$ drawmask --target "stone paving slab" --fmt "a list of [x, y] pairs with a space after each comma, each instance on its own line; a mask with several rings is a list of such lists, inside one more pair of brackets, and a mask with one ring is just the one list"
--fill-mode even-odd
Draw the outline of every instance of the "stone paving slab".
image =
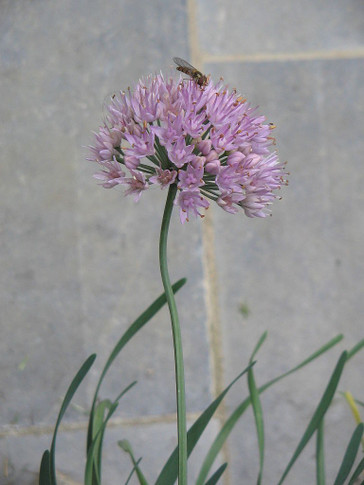
[[281, 1], [273, 3], [268, 0], [259, 0], [255, 2], [236, 0], [229, 1], [228, 5], [222, 0], [197, 0], [197, 36], [201, 50], [205, 55], [228, 56], [259, 54], [263, 55], [280, 53], [289, 54], [309, 51], [362, 49], [364, 40], [364, 19], [361, 1], [356, 0], [349, 0], [343, 3], [339, 0], [307, 1], [303, 4], [299, 0]]
[[[361, 132], [364, 99], [362, 87], [363, 79], [362, 60], [337, 61], [249, 64], [236, 68], [225, 67], [224, 74], [236, 86], [245, 86], [244, 92], [255, 105], [261, 98], [260, 110], [277, 124], [276, 134], [280, 158], [288, 161], [288, 169], [291, 173], [289, 186], [282, 192], [283, 198], [272, 206], [273, 217], [265, 220], [248, 220], [240, 218], [239, 224], [221, 210], [214, 210], [216, 233], [216, 250], [219, 274], [221, 279], [220, 290], [222, 317], [231, 348], [225, 350], [227, 369], [234, 350], [240, 355], [240, 349], [234, 345], [238, 337], [232, 331], [253, 332], [239, 337], [243, 345], [251, 345], [268, 324], [277, 340], [274, 345], [275, 358], [285, 353], [287, 357], [296, 358], [307, 353], [307, 341], [318, 344], [340, 332], [347, 334], [349, 347], [361, 337], [363, 308], [362, 294], [363, 268], [356, 263], [363, 258], [364, 222], [361, 207], [363, 174], [360, 155], [364, 148]], [[245, 319], [239, 313], [239, 305], [246, 302], [252, 314]], [[347, 82], [347, 90], [341, 91], [335, 81], [345, 74]], [[338, 99], [340, 91], [340, 108], [334, 100]], [[279, 339], [284, 328], [285, 339]], [[297, 331], [302, 332], [296, 340]], [[250, 334], [249, 344], [245, 339]]]
[[[231, 216], [214, 207], [215, 240], [226, 381], [230, 380], [247, 359], [262, 333], [268, 329], [268, 340], [258, 355], [256, 371], [260, 385], [294, 366], [336, 335], [343, 333], [346, 338], [340, 346], [283, 384], [278, 384], [263, 400], [268, 435], [267, 452], [271, 456], [266, 465], [266, 476], [277, 481], [281, 457], [289, 457], [322, 394], [341, 351], [352, 348], [363, 336], [363, 303], [364, 269], [358, 262], [364, 259], [364, 219], [361, 207], [363, 180], [362, 157], [364, 146], [361, 134], [364, 120], [363, 59], [330, 61], [228, 64], [223, 65], [223, 77], [243, 92], [254, 105], [260, 103], [260, 111], [276, 124], [277, 147], [282, 160], [287, 160], [291, 183], [282, 192], [283, 199], [272, 206], [272, 218], [251, 221], [241, 216]], [[328, 469], [332, 477], [355, 425], [345, 402], [338, 397], [326, 428], [342, 431], [331, 439], [327, 438]], [[253, 480], [254, 473], [252, 443], [240, 426], [240, 433], [235, 431], [230, 450], [235, 457], [234, 477], [246, 476]], [[349, 389], [356, 396], [362, 395], [364, 356], [362, 352], [348, 366], [339, 389]], [[235, 388], [227, 399], [229, 412], [243, 399], [241, 389]], [[304, 477], [306, 467], [302, 465], [301, 472], [290, 483], [314, 483]], [[222, 66], [209, 65], [207, 69], [217, 76]], [[307, 465], [315, 459], [313, 452], [306, 454], [303, 462]], [[345, 77], [345, 89], [340, 88], [338, 80]], [[244, 304], [247, 311], [244, 315], [238, 310]]]
[[[97, 186], [94, 191], [99, 202], [94, 204], [98, 207], [91, 216], [87, 215], [88, 200], [82, 197], [81, 210], [85, 212], [80, 223], [81, 265], [85, 313], [84, 334], [87, 348], [96, 349], [100, 356], [99, 370], [117, 340], [130, 324], [162, 291], [158, 266], [158, 231], [166, 193], [157, 191], [148, 193], [149, 197], [143, 200], [135, 207], [133, 201], [121, 198], [117, 191], [111, 199], [106, 192], [103, 207], [103, 192]], [[105, 388], [106, 392], [113, 392], [120, 387], [120, 382], [127, 384], [134, 380], [139, 381], [130, 398], [126, 397], [123, 408], [128, 415], [170, 413], [175, 411], [174, 371], [172, 341], [168, 312], [165, 308], [128, 344], [111, 372]], [[210, 401], [210, 384], [206, 377], [209, 372], [209, 366], [206, 330], [204, 324], [206, 317], [204, 308], [200, 303], [203, 299], [201, 251], [201, 226], [181, 227], [176, 212], [172, 225], [170, 243], [171, 276], [174, 281], [186, 275], [188, 282], [177, 297], [185, 342], [186, 376], [188, 384], [188, 405], [191, 412], [204, 408]], [[120, 229], [115, 228], [115, 217], [105, 221], [105, 210], [118, 211], [118, 206], [126, 214], [118, 219]], [[196, 373], [201, 373], [201, 380], [196, 380]], [[113, 238], [106, 236], [115, 233]]]
[[[81, 388], [75, 402], [86, 410], [102, 365], [117, 340], [130, 324], [162, 291], [158, 270], [158, 235], [166, 192], [156, 191], [137, 205], [117, 192], [109, 192], [99, 187], [91, 175], [97, 169], [86, 161], [87, 151], [83, 146], [91, 143], [91, 133], [102, 121], [102, 106], [106, 95], [121, 89], [157, 66], [168, 67], [172, 54], [185, 51], [186, 11], [178, 5], [153, 4], [142, 8], [131, 2], [107, 4], [68, 1], [52, 5], [37, 0], [31, 4], [27, 2], [3, 2], [1, 20], [1, 96], [6, 129], [1, 134], [3, 198], [1, 262], [4, 283], [1, 290], [2, 305], [1, 374], [1, 422], [21, 425], [53, 423], [63, 394], [83, 360], [93, 351], [99, 355], [89, 385]], [[201, 410], [210, 402], [209, 361], [206, 332], [203, 325], [207, 315], [199, 300], [203, 299], [201, 253], [201, 225], [181, 228], [176, 213], [170, 242], [171, 276], [175, 280], [186, 275], [190, 283], [179, 297], [186, 359], [191, 363], [187, 370], [189, 411]], [[171, 335], [167, 312], [163, 311], [125, 351], [125, 356], [112, 371], [103, 391], [108, 396], [137, 378], [139, 384], [132, 400], [126, 399], [122, 410], [129, 416], [175, 412]], [[162, 43], [170, 30], [176, 36], [168, 47]], [[79, 413], [73, 412], [66, 419], [80, 420]], [[169, 16], [176, 20], [175, 28], [166, 20]], [[161, 23], [158, 13], [163, 6], [164, 16]], [[145, 51], [148, 41], [155, 46]]]

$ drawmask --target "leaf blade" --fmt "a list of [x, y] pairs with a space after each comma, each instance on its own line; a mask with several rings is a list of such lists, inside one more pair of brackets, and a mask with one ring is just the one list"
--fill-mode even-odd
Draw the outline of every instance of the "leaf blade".
[[[118, 406], [120, 399], [136, 384], [135, 380], [122, 391], [120, 393], [113, 402], [107, 399], [101, 402], [96, 408], [94, 412], [93, 440], [87, 454], [85, 470], [85, 483], [92, 485], [95, 483], [100, 485], [101, 481], [102, 453], [103, 441], [107, 423]], [[104, 418], [105, 410], [108, 410], [106, 417]]]
[[206, 485], [216, 485], [218, 481], [224, 472], [227, 467], [227, 465], [229, 464], [225, 463], [219, 467], [216, 471], [205, 484]]
[[53, 483], [51, 479], [50, 468], [50, 452], [49, 450], [45, 450], [42, 457], [39, 474], [39, 485], [53, 485], [54, 481]]
[[[355, 485], [356, 480], [358, 479], [361, 473], [364, 469], [364, 457], [359, 463], [352, 476], [349, 481], [348, 485]], [[362, 485], [363, 481], [361, 484]]]
[[131, 471], [128, 477], [126, 483], [125, 481], [125, 485], [128, 485], [132, 477], [132, 476], [137, 469], [138, 466], [142, 459], [143, 458], [139, 458], [136, 462]]
[[348, 445], [342, 462], [335, 480], [334, 485], [343, 485], [351, 470], [355, 460], [360, 444], [363, 433], [364, 427], [363, 423], [360, 423], [356, 428], [353, 433], [350, 440]]
[[264, 465], [264, 431], [263, 412], [261, 402], [259, 396], [259, 392], [256, 385], [253, 370], [249, 368], [248, 375], [248, 386], [250, 394], [250, 400], [252, 405], [255, 422], [257, 437], [258, 441], [259, 457], [259, 470], [258, 474], [257, 485], [261, 484]]
[[118, 402], [114, 402], [110, 408], [106, 417], [94, 439], [92, 442], [87, 454], [87, 458], [85, 468], [85, 480], [84, 478], [85, 485], [91, 485], [96, 482], [98, 485], [100, 482], [100, 477], [97, 472], [97, 470], [94, 474], [94, 468], [95, 456], [98, 450], [97, 445], [98, 447], [98, 441], [99, 437], [104, 431], [106, 427], [108, 421], [112, 415], [115, 411], [118, 405]]
[[140, 462], [142, 458], [138, 458], [140, 459], [138, 460], [135, 459], [133, 450], [131, 445], [129, 441], [127, 440], [122, 440], [118, 441], [118, 446], [123, 449], [123, 451], [127, 453], [130, 457], [133, 464], [133, 469], [131, 473], [134, 473], [134, 470], [137, 474], [138, 479], [140, 485], [148, 485], [148, 483], [146, 479], [139, 466], [139, 462]]
[[282, 476], [277, 485], [281, 485], [298, 457], [319, 425], [333, 398], [339, 381], [345, 364], [347, 359], [347, 353], [345, 350], [341, 355], [322, 397], [295, 451]]
[[362, 339], [349, 351], [348, 352], [348, 360], [355, 356], [355, 354], [359, 352], [364, 346], [364, 339]]
[[316, 485], [325, 485], [325, 474], [324, 451], [324, 419], [322, 419], [319, 425], [317, 430], [316, 449]]
[[73, 397], [79, 386], [93, 364], [96, 358], [96, 354], [91, 354], [86, 360], [81, 367], [72, 381], [67, 391], [62, 403], [56, 423], [53, 435], [52, 444], [51, 444], [49, 461], [50, 459], [50, 473], [52, 482], [51, 483], [55, 485], [56, 484], [55, 461], [55, 453], [56, 439], [59, 425]]
[[[258, 474], [257, 485], [261, 485], [262, 478], [264, 465], [264, 430], [263, 411], [259, 394], [256, 384], [253, 368], [249, 368], [247, 377], [249, 393], [250, 393], [250, 401], [252, 405], [254, 417], [257, 436], [259, 453], [259, 470]], [[251, 363], [253, 359], [257, 353], [264, 342], [267, 336], [267, 331], [262, 335], [253, 351], [249, 361]]]

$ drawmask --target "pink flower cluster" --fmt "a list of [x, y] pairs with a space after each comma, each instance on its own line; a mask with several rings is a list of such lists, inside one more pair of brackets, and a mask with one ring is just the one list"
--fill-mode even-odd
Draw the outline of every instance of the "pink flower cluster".
[[275, 140], [271, 137], [272, 124], [264, 124], [265, 118], [261, 116], [234, 90], [230, 91], [220, 82], [214, 85], [211, 81], [205, 86], [201, 87], [192, 80], [165, 80], [161, 74], [140, 80], [133, 91], [123, 92], [111, 99], [105, 123], [95, 135], [96, 144], [91, 148], [92, 157], [88, 159], [98, 163], [103, 169], [94, 175], [106, 189], [122, 184], [127, 187], [126, 194], [133, 194], [136, 201], [152, 185], [158, 185], [163, 188], [176, 183], [179, 190], [175, 203], [179, 206], [181, 223], [185, 222], [191, 214], [201, 215], [201, 209], [207, 209], [209, 205], [208, 199], [216, 201], [218, 205], [228, 212], [235, 213], [242, 208], [248, 217], [264, 217], [269, 214], [267, 208], [276, 196], [273, 191], [286, 184], [284, 166], [279, 162], [276, 154], [269, 149]]

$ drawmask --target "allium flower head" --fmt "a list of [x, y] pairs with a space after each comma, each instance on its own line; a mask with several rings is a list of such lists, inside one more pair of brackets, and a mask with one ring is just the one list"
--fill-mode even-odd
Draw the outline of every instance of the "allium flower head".
[[174, 203], [179, 206], [181, 223], [185, 222], [191, 214], [201, 215], [200, 210], [209, 208], [209, 200], [216, 201], [218, 205], [228, 212], [233, 214], [242, 209], [248, 217], [266, 217], [269, 213], [268, 207], [276, 196], [274, 191], [286, 184], [284, 165], [279, 162], [276, 153], [269, 150], [274, 141], [271, 135], [272, 125], [264, 123], [265, 118], [257, 113], [234, 89], [230, 90], [220, 81], [215, 85], [211, 80], [203, 87], [192, 80], [166, 79], [160, 74], [139, 81], [134, 90], [129, 90], [113, 97], [107, 109], [108, 113], [104, 124], [95, 135], [95, 146], [91, 146], [91, 160], [97, 162], [102, 170], [94, 175], [106, 189], [119, 185], [127, 185], [126, 194], [133, 194], [138, 201], [143, 191], [154, 185], [159, 185], [162, 189], [171, 184], [177, 184], [179, 192]]

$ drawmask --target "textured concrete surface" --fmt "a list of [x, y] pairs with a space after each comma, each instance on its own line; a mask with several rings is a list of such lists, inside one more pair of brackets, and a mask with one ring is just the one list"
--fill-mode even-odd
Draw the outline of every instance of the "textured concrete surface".
[[[50, 442], [50, 432], [67, 385], [86, 356], [95, 351], [99, 356], [64, 420], [66, 426], [59, 436], [57, 466], [65, 483], [82, 483], [85, 416], [100, 369], [114, 344], [131, 322], [161, 293], [157, 256], [158, 237], [165, 192], [152, 190], [136, 204], [116, 190], [105, 191], [91, 178], [95, 168], [85, 160], [92, 131], [101, 123], [104, 99], [149, 72], [171, 72], [172, 57], [178, 55], [198, 64], [201, 69], [237, 88], [277, 126], [275, 133], [280, 159], [289, 161], [290, 183], [273, 207], [273, 218], [252, 220], [211, 207], [207, 218], [181, 226], [175, 213], [169, 243], [171, 279], [187, 276], [188, 282], [178, 296], [184, 344], [188, 411], [191, 418], [203, 410], [213, 398], [246, 364], [259, 336], [268, 329], [268, 339], [258, 355], [256, 377], [259, 385], [294, 366], [335, 335], [345, 333], [345, 341], [315, 363], [266, 392], [262, 397], [267, 443], [264, 483], [276, 483], [312, 414], [342, 349], [350, 348], [363, 336], [364, 240], [363, 192], [364, 60], [364, 6], [361, 1], [333, 2], [264, 2], [191, 0], [187, 2], [75, 1], [0, 1], [1, 214], [0, 218], [1, 310], [0, 369], [0, 485], [35, 483], [41, 455]], [[114, 443], [127, 436], [152, 480], [175, 444], [173, 363], [168, 313], [164, 310], [122, 351], [100, 394], [110, 398], [134, 379], [139, 382], [122, 402], [106, 442], [104, 484], [118, 483], [127, 476], [130, 464]], [[225, 453], [229, 462], [224, 484], [250, 484], [256, 482], [258, 455], [252, 415], [248, 412], [231, 435]], [[348, 407], [338, 393], [326, 421], [327, 476], [331, 484], [354, 425]], [[358, 355], [347, 367], [340, 386], [363, 401], [363, 355]], [[314, 447], [310, 445], [285, 482], [289, 485], [314, 483]], [[244, 380], [230, 393], [220, 417], [223, 422], [248, 392]], [[199, 462], [220, 422], [215, 421], [191, 469], [191, 482], [196, 475]]]
[[329, 53], [336, 50], [340, 51], [352, 49], [362, 50], [364, 38], [363, 6], [361, 0], [350, 0], [344, 3], [339, 0], [317, 2], [313, 0], [306, 1], [303, 6], [299, 0], [285, 1], [278, 1], [273, 4], [268, 0], [261, 0], [254, 2], [231, 0], [227, 3], [222, 0], [199, 0], [198, 5], [198, 33], [199, 47], [205, 55], [222, 56], [226, 58], [230, 56], [243, 56], [247, 54], [258, 56], [284, 54], [296, 54], [313, 52]]

